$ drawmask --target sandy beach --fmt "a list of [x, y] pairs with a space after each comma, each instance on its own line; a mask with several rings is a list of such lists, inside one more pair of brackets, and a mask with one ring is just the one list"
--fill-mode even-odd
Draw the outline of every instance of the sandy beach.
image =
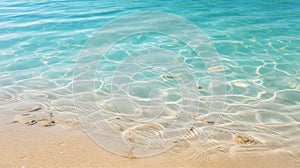
[[3, 113], [1, 117], [0, 144], [0, 167], [91, 167], [299, 167], [299, 160], [291, 156], [287, 153], [262, 152], [253, 148], [246, 151], [243, 149], [243, 145], [239, 145], [234, 143], [222, 144], [217, 145], [209, 140], [205, 143], [196, 145], [188, 144], [184, 142], [180, 143], [170, 150], [161, 154], [150, 157], [142, 158], [131, 158], [119, 156], [109, 152], [103, 149], [92, 141], [79, 127], [69, 127], [58, 125], [47, 127], [43, 127], [36, 125], [27, 126], [22, 123], [12, 123], [14, 116], [10, 115], [3, 116]]

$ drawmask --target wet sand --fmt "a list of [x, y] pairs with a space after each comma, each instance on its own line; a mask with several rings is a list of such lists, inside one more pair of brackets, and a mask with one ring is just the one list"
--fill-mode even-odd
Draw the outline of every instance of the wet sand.
[[300, 165], [296, 158], [291, 156], [287, 153], [264, 152], [253, 150], [243, 150], [242, 146], [233, 143], [225, 144], [219, 144], [216, 148], [211, 142], [207, 142], [200, 145], [195, 145], [191, 144], [187, 145], [184, 143], [179, 144], [172, 149], [164, 153], [155, 156], [143, 158], [129, 158], [116, 155], [109, 152], [103, 149], [92, 141], [79, 127], [69, 127], [58, 125], [47, 127], [43, 127], [36, 125], [27, 126], [22, 123], [12, 123], [13, 116], [1, 114], [0, 119], [0, 124], [1, 128], [0, 133], [0, 167], [299, 167]]

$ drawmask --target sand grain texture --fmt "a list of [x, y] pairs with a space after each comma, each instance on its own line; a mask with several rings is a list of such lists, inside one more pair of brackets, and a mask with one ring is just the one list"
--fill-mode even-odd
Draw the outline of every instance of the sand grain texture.
[[179, 144], [173, 149], [159, 155], [145, 158], [128, 158], [116, 155], [106, 151], [97, 145], [77, 127], [65, 127], [57, 125], [50, 127], [43, 127], [36, 125], [29, 126], [19, 123], [11, 123], [6, 121], [13, 120], [13, 117], [2, 116], [0, 135], [0, 167], [89, 167], [297, 167], [295, 160], [291, 160], [288, 155], [280, 155], [264, 153], [252, 151], [241, 154], [239, 153], [230, 152], [230, 145], [220, 146], [214, 149], [206, 150], [206, 144], [201, 144], [200, 146], [188, 144]]

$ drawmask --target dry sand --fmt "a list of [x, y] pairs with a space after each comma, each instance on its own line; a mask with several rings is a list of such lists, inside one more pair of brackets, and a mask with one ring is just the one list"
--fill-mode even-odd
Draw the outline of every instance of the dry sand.
[[41, 127], [36, 125], [28, 126], [21, 123], [11, 123], [13, 116], [0, 116], [0, 124], [1, 128], [0, 133], [0, 167], [90, 167], [178, 167], [300, 167], [300, 165], [296, 158], [284, 153], [280, 154], [270, 153], [266, 152], [248, 151], [241, 153], [235, 153], [230, 150], [234, 144], [225, 145], [221, 145], [214, 149], [208, 150], [209, 145], [203, 144], [199, 146], [185, 146], [184, 143], [164, 153], [155, 156], [143, 158], [129, 158], [116, 155], [109, 152], [97, 145], [84, 133], [77, 127], [64, 127], [59, 125], [48, 127]]

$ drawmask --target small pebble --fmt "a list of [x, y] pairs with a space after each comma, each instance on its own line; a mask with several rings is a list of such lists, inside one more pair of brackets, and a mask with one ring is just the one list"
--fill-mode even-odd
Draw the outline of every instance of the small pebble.
[[37, 123], [39, 121], [35, 120], [31, 120], [25, 123], [25, 124], [29, 125], [33, 125]]
[[208, 119], [205, 119], [204, 122], [204, 124], [214, 124], [216, 122]]
[[46, 127], [53, 126], [55, 125], [55, 121], [50, 119], [45, 119], [44, 121], [40, 123], [40, 126]]
[[42, 109], [41, 107], [35, 107], [37, 108], [33, 108], [27, 112], [33, 112], [38, 111]]
[[162, 77], [165, 79], [175, 80], [176, 78], [172, 76], [168, 75], [163, 75]]

